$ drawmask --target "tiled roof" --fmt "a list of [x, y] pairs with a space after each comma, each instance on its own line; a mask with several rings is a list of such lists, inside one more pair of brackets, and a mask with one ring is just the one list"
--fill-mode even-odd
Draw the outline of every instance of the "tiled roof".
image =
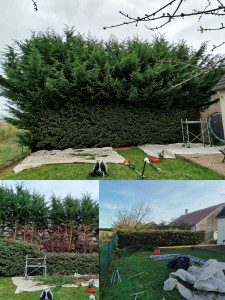
[[217, 83], [212, 90], [215, 91], [225, 90], [225, 75], [223, 75], [223, 76]]
[[176, 223], [180, 221], [182, 221], [190, 226], [196, 225], [198, 223], [206, 217], [212, 213], [219, 207], [225, 205], [225, 203], [220, 203], [222, 204], [214, 205], [214, 206], [203, 209], [190, 213], [186, 214], [181, 216], [172, 222]]
[[216, 217], [217, 218], [225, 218], [225, 206], [221, 211]]

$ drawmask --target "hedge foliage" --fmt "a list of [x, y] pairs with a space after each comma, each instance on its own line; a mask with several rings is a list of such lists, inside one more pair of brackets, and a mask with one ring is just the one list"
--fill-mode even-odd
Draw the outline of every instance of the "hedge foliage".
[[199, 120], [200, 116], [198, 110], [190, 109], [189, 110], [177, 108], [166, 110], [155, 109], [153, 110], [149, 107], [138, 104], [130, 105], [126, 105], [121, 103], [116, 105], [108, 103], [100, 104], [92, 105], [77, 103], [76, 107], [69, 106], [61, 109], [60, 112], [47, 110], [38, 116], [36, 121], [37, 127], [30, 128], [31, 136], [29, 140], [29, 146], [34, 149], [36, 147], [39, 149], [59, 149], [70, 148], [97, 147], [110, 146], [114, 147], [131, 146], [149, 143], [154, 143], [158, 144], [167, 143], [176, 143], [182, 141], [182, 136], [180, 124], [180, 119], [185, 118]]
[[180, 118], [197, 119], [196, 114], [200, 109], [209, 105], [211, 89], [222, 76], [222, 69], [218, 67], [174, 88], [171, 87], [184, 80], [193, 76], [196, 72], [205, 68], [208, 62], [218, 60], [219, 56], [206, 55], [206, 44], [195, 50], [183, 41], [176, 43], [169, 43], [164, 37], [158, 36], [152, 41], [143, 41], [136, 38], [120, 42], [113, 38], [108, 41], [100, 41], [90, 36], [82, 36], [73, 29], [66, 28], [62, 37], [51, 30], [44, 33], [33, 33], [30, 39], [23, 41], [16, 41], [13, 46], [8, 46], [2, 56], [2, 67], [5, 74], [0, 76], [1, 95], [8, 99], [8, 107], [12, 117], [7, 120], [18, 127], [29, 131], [21, 136], [20, 142], [28, 146], [33, 150], [42, 149], [61, 149], [69, 147], [114, 146], [126, 146], [150, 142], [155, 143], [175, 142], [181, 140], [180, 125]]
[[98, 266], [99, 262], [99, 258], [98, 254], [82, 254], [78, 253], [74, 254], [62, 253], [58, 254], [54, 253], [47, 253], [40, 251], [36, 245], [31, 244], [21, 241], [9, 239], [0, 239], [0, 277], [23, 276], [24, 272], [25, 262], [25, 256], [29, 254], [29, 257], [41, 257], [45, 255], [47, 256], [47, 271], [48, 275], [58, 274], [65, 275], [70, 275], [76, 272], [82, 274], [98, 274], [99, 267]]
[[151, 231], [143, 231], [139, 232], [131, 231], [117, 231], [117, 242], [119, 248], [123, 248], [132, 245], [154, 245], [159, 247], [168, 246], [194, 245], [200, 244], [200, 243], [204, 242], [205, 238], [205, 231], [195, 231], [197, 232], [189, 231], [172, 231], [164, 230], [166, 231], [158, 230], [153, 230]]

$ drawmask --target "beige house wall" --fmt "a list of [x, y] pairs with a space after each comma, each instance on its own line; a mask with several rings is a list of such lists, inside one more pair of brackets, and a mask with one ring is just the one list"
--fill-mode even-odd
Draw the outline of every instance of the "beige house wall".
[[197, 224], [196, 225], [196, 231], [198, 231], [202, 230], [206, 231], [206, 241], [208, 242], [212, 240], [212, 235], [214, 230], [217, 230], [218, 226], [218, 220], [214, 217], [216, 217], [223, 207], [223, 205], [218, 208], [210, 215], [201, 221]]
[[[219, 100], [217, 103], [213, 104], [208, 108], [205, 111], [201, 112], [201, 119], [204, 121], [214, 113], [217, 112], [221, 112], [221, 105]], [[211, 98], [212, 102], [213, 101], [219, 98], [221, 96], [218, 93], [216, 94], [214, 94]]]

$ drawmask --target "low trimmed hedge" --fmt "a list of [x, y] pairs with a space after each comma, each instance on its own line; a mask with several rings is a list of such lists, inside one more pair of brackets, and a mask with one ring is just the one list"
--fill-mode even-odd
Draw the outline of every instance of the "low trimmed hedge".
[[97, 274], [99, 270], [99, 254], [64, 253], [46, 253], [38, 249], [37, 245], [31, 244], [21, 241], [10, 239], [0, 239], [0, 277], [23, 276], [24, 272], [25, 264], [25, 256], [27, 255], [30, 257], [41, 257], [45, 255], [47, 256], [47, 271], [48, 275], [59, 274], [64, 275], [68, 275], [72, 274], [76, 272], [80, 274]]
[[117, 230], [117, 242], [119, 248], [123, 248], [132, 245], [155, 245], [160, 247], [165, 246], [171, 246], [192, 245], [196, 245], [204, 242], [205, 238], [205, 231], [195, 231], [197, 232], [189, 231], [174, 231], [164, 230], [166, 231], [159, 230], [143, 231], [139, 232], [135, 231], [123, 231]]

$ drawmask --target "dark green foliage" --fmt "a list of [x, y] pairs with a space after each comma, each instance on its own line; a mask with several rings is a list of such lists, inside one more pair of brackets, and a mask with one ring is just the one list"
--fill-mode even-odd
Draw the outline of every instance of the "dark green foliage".
[[29, 244], [25, 242], [13, 240], [11, 239], [0, 239], [0, 277], [21, 276], [23, 276], [24, 272], [25, 264], [25, 256], [28, 255], [31, 257], [42, 257], [44, 254], [44, 252], [39, 250], [38, 249], [36, 245]]
[[126, 247], [130, 245], [156, 245], [160, 247], [167, 246], [193, 245], [197, 245], [205, 241], [205, 231], [198, 231], [194, 232], [190, 231], [171, 231], [153, 230], [151, 231], [140, 232], [130, 231], [117, 231], [117, 238], [118, 248], [122, 248]]
[[51, 205], [47, 207], [47, 202], [44, 196], [35, 191], [31, 192], [23, 187], [23, 184], [18, 183], [14, 189], [3, 184], [0, 187], [0, 235], [4, 237], [12, 237], [15, 239], [20, 239], [41, 245], [44, 250], [51, 252], [79, 252], [92, 253], [98, 251], [98, 237], [97, 232], [99, 216], [99, 207], [98, 203], [94, 202], [89, 194], [84, 194], [80, 199], [74, 198], [71, 194], [62, 199], [58, 198], [53, 194], [51, 198]]
[[139, 104], [128, 105], [120, 103], [116, 105], [112, 103], [97, 103], [94, 105], [90, 105], [85, 101], [82, 103], [78, 102], [74, 108], [70, 106], [60, 109], [60, 111], [46, 111], [36, 117], [36, 121], [37, 127], [30, 128], [31, 135], [37, 139], [30, 142], [29, 147], [36, 145], [37, 149], [62, 149], [71, 147], [75, 148], [111, 146], [117, 147], [124, 146], [132, 146], [147, 143], [157, 143], [155, 144], [181, 142], [182, 134], [181, 136], [180, 119], [185, 118], [196, 120], [200, 119], [199, 110], [175, 108], [167, 110], [161, 109], [153, 109], [147, 106]]
[[25, 243], [27, 242], [18, 241], [10, 239], [0, 239], [0, 277], [23, 276], [24, 272], [25, 262], [25, 256], [29, 254], [29, 257], [41, 257], [45, 255], [47, 256], [47, 263], [48, 275], [58, 274], [63, 275], [70, 275], [76, 272], [81, 274], [85, 274], [89, 273], [98, 274], [98, 254], [82, 254], [78, 253], [74, 254], [63, 253], [61, 254], [51, 253], [47, 253], [40, 251], [36, 245]]
[[99, 268], [98, 262], [99, 258], [98, 254], [92, 254], [82, 253], [84, 254], [79, 253], [73, 254], [62, 253], [56, 254], [57, 253], [52, 253], [47, 255], [48, 266], [48, 270], [49, 274], [58, 274], [56, 273], [68, 275], [72, 274], [76, 272], [80, 274], [86, 274], [91, 273], [98, 274]]
[[[171, 44], [162, 37], [157, 37], [151, 42], [135, 39], [119, 42], [112, 38], [107, 42], [96, 40], [90, 36], [86, 37], [77, 34], [73, 29], [65, 28], [63, 38], [53, 31], [44, 33], [33, 33], [29, 40], [15, 42], [14, 46], [8, 46], [3, 56], [2, 66], [5, 74], [0, 77], [0, 85], [3, 90], [1, 94], [9, 100], [9, 110], [12, 116], [7, 120], [20, 128], [28, 130], [25, 137], [20, 139], [33, 150], [47, 148], [45, 149], [73, 147], [104, 146], [108, 145], [119, 146], [150, 142], [155, 143], [178, 142], [179, 121], [181, 117], [195, 117], [201, 108], [209, 105], [211, 89], [223, 74], [219, 67], [201, 75], [184, 84], [174, 88], [170, 87], [190, 77], [203, 68], [210, 59], [215, 60], [219, 58], [206, 55], [206, 44], [202, 45], [196, 52], [183, 41], [176, 44]], [[166, 126], [160, 126], [166, 122]]]

